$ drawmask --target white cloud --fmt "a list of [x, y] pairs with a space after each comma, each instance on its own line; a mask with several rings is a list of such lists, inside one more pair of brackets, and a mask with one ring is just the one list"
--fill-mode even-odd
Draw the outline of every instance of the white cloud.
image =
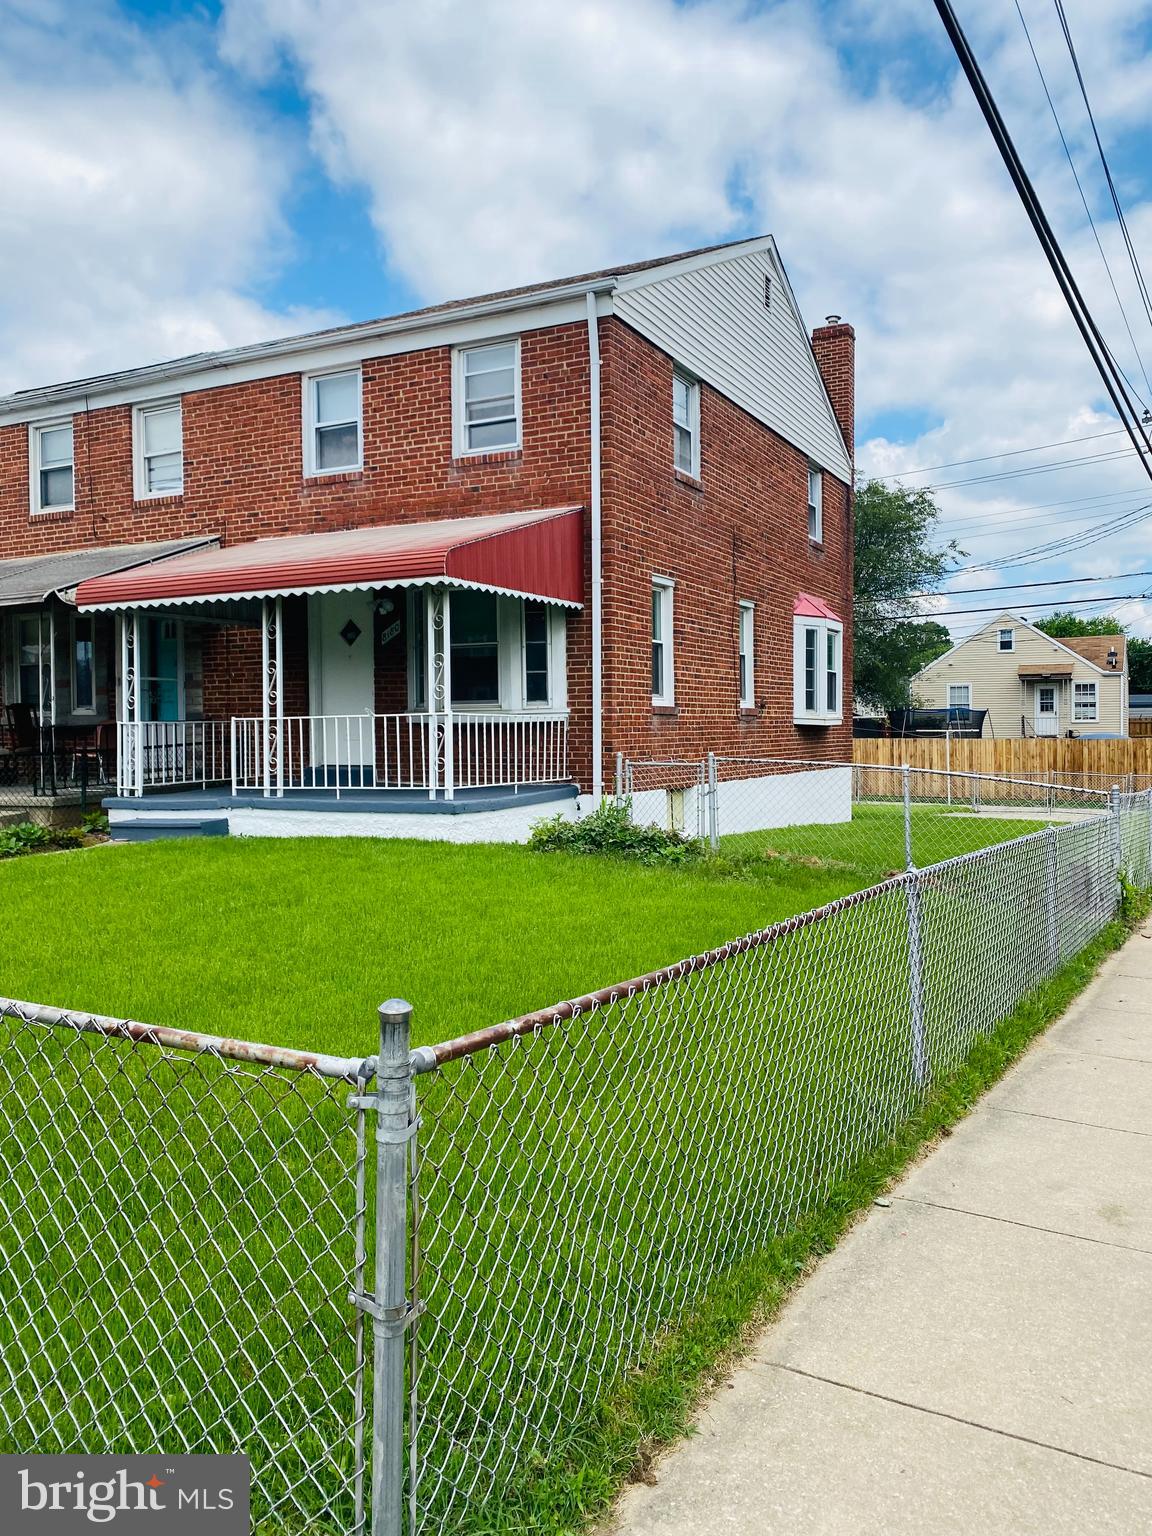
[[286, 237], [279, 210], [293, 169], [285, 145], [232, 107], [185, 38], [179, 48], [148, 39], [110, 8], [0, 3], [0, 288], [0, 389], [43, 383], [299, 329], [317, 316], [274, 313], [248, 294], [248, 285], [271, 267]]

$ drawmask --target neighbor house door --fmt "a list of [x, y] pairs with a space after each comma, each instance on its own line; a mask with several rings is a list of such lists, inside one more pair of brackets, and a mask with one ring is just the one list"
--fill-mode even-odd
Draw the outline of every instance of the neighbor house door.
[[375, 764], [374, 690], [374, 598], [371, 591], [313, 595], [309, 600], [309, 629], [311, 656], [311, 763], [324, 771], [321, 782], [368, 786], [374, 782]]
[[1036, 688], [1034, 724], [1036, 736], [1054, 737], [1060, 734], [1058, 697], [1056, 685], [1051, 684], [1038, 684]]

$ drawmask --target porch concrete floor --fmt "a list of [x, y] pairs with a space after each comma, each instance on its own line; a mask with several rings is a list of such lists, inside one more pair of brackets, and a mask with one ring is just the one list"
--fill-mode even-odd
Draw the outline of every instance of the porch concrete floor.
[[569, 783], [457, 789], [452, 800], [445, 799], [441, 790], [433, 801], [425, 789], [353, 789], [315, 788], [286, 791], [280, 796], [250, 791], [234, 795], [225, 787], [190, 790], [156, 790], [144, 796], [109, 796], [101, 803], [108, 812], [150, 812], [161, 816], [177, 811], [209, 812], [236, 809], [380, 813], [459, 815], [513, 809], [553, 802], [561, 803], [577, 797], [577, 786]]

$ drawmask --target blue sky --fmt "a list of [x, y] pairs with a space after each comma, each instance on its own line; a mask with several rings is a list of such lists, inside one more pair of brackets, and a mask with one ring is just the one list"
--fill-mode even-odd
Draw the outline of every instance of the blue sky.
[[[884, 474], [1086, 437], [1115, 425], [928, 0], [791, 0], [749, 5], [730, 0], [568, 0], [560, 7], [529, 0], [445, 1], [416, 7], [393, 0], [84, 0], [0, 0], [0, 388], [16, 387], [302, 329], [770, 229], [776, 236], [809, 324], [834, 310], [855, 322], [859, 340], [859, 465]], [[959, 11], [1108, 338], [1143, 394], [1146, 390], [1084, 218], [1011, 0], [959, 0]], [[1152, 244], [1151, 0], [1067, 0], [1068, 14], [1139, 250]], [[1088, 526], [1098, 510], [1137, 508], [1145, 478], [1132, 455], [1028, 476], [947, 486], [937, 494], [946, 521], [979, 563]], [[1149, 371], [1152, 329], [1133, 287], [1050, 0], [1021, 0]], [[1018, 567], [1014, 579], [1115, 573], [1152, 567], [1143, 524], [1078, 551]], [[953, 481], [1078, 455], [1075, 446], [948, 472]], [[1139, 601], [1123, 615], [1147, 632], [1152, 605]], [[987, 573], [963, 572], [956, 585], [987, 585]]]

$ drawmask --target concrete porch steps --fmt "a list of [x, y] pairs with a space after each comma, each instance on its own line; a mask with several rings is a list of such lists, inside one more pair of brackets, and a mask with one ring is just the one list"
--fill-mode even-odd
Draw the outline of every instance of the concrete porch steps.
[[119, 820], [111, 827], [113, 841], [143, 842], [174, 838], [229, 836], [229, 825], [227, 817], [205, 817], [197, 819], [185, 819], [149, 817], [127, 820]]

